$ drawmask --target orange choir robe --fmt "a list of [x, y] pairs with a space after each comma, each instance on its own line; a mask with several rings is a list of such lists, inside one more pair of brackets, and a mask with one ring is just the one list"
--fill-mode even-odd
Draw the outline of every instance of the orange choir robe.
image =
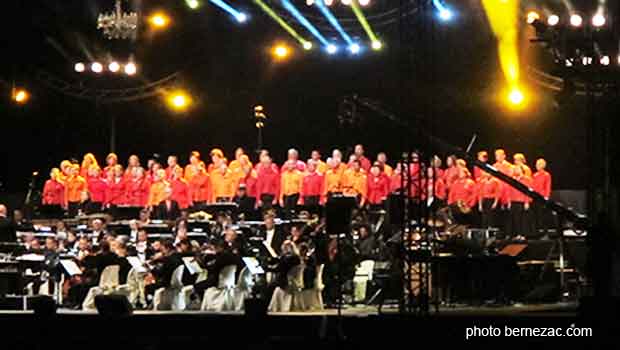
[[81, 192], [86, 191], [87, 189], [87, 184], [85, 179], [78, 175], [79, 176], [72, 176], [67, 179], [65, 183], [65, 202], [68, 203], [72, 202], [77, 203], [81, 201]]
[[64, 206], [66, 205], [65, 194], [65, 187], [63, 183], [57, 180], [48, 179], [45, 183], [43, 190], [42, 197], [42, 205], [57, 205]]
[[[232, 160], [234, 161], [231, 161], [228, 167], [233, 173], [237, 173], [235, 172], [240, 171], [242, 172], [242, 167], [241, 163], [237, 160]], [[252, 168], [253, 166], [253, 164], [248, 160], [249, 167]]]
[[386, 164], [384, 164], [383, 168], [383, 172], [386, 176], [391, 177], [392, 177], [393, 173], [394, 172], [392, 167], [390, 165]]
[[211, 186], [211, 202], [215, 202], [219, 198], [228, 198], [232, 200], [236, 193], [238, 182], [238, 178], [228, 169], [224, 175], [219, 171], [214, 171], [210, 174]]
[[323, 187], [324, 191], [324, 195], [327, 195], [329, 193], [335, 193], [342, 192], [342, 173], [337, 169], [328, 169], [324, 175], [324, 185]]
[[344, 173], [342, 183], [343, 190], [343, 194], [349, 196], [361, 196], [363, 203], [367, 197], [367, 177], [365, 173], [361, 170], [357, 172], [350, 169]]
[[284, 196], [288, 196], [301, 193], [302, 186], [303, 182], [303, 173], [296, 169], [291, 171], [287, 170], [283, 171], [281, 175], [280, 194], [280, 200], [283, 200]]
[[327, 164], [323, 161], [319, 159], [320, 160], [316, 161], [316, 167], [317, 171], [321, 174], [325, 174], [328, 169], [328, 168]]
[[149, 196], [147, 202], [148, 206], [156, 207], [158, 205], [167, 198], [167, 194], [169, 186], [168, 182], [164, 180], [160, 180], [152, 183], [149, 192]]
[[[184, 169], [184, 173], [183, 177], [188, 181], [190, 181], [192, 176], [197, 173], [201, 170], [196, 171], [193, 164], [187, 164]], [[199, 169], [206, 169], [204, 162], [200, 161], [198, 165], [197, 165]]]

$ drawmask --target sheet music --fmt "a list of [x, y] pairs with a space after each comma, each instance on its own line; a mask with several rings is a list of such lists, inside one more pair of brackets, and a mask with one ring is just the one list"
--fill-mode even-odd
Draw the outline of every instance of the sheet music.
[[130, 264], [134, 269], [136, 272], [140, 273], [144, 273], [148, 272], [148, 270], [144, 265], [142, 261], [139, 257], [135, 256], [131, 256], [127, 257], [127, 259]]
[[257, 259], [253, 257], [243, 257], [242, 259], [252, 274], [256, 275], [259, 274], [264, 274], [265, 272], [261, 266], [260, 265]]
[[16, 258], [16, 260], [21, 261], [39, 262], [43, 262], [45, 259], [44, 255], [31, 253], [29, 254], [22, 255]]
[[183, 257], [182, 259], [184, 263], [191, 275], [193, 275], [197, 273], [201, 273], [203, 270], [194, 257]]
[[64, 259], [66, 260], [60, 260], [60, 264], [62, 265], [64, 269], [70, 276], [81, 275], [82, 273], [80, 269], [74, 261], [69, 259]]
[[268, 241], [263, 241], [262, 243], [263, 245], [268, 251], [273, 258], [277, 258], [278, 256], [274, 249], [266, 242]]

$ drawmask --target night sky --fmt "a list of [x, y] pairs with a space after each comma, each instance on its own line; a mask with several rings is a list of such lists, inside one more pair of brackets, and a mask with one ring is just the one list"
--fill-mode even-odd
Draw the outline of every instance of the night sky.
[[[0, 138], [0, 179], [5, 193], [25, 191], [29, 174], [35, 170], [42, 172], [43, 180], [50, 169], [64, 159], [81, 158], [85, 152], [94, 152], [101, 163], [109, 150], [109, 122], [111, 114], [117, 116], [117, 152], [124, 164], [130, 154], [138, 154], [144, 161], [151, 153], [178, 154], [185, 164], [190, 151], [197, 149], [206, 155], [211, 147], [221, 147], [230, 158], [237, 145], [252, 151], [257, 146], [252, 110], [255, 104], [263, 104], [269, 117], [265, 131], [265, 145], [280, 163], [285, 157], [286, 149], [295, 145], [306, 158], [312, 149], [319, 148], [325, 155], [335, 146], [346, 150], [356, 143], [363, 143], [372, 157], [379, 151], [386, 151], [393, 160], [407, 144], [418, 144], [412, 135], [378, 115], [363, 110], [361, 123], [341, 128], [337, 118], [339, 104], [345, 95], [354, 93], [378, 101], [385, 109], [397, 113], [401, 119], [412, 121], [417, 114], [436, 135], [464, 148], [473, 134], [479, 134], [474, 150], [504, 147], [509, 153], [524, 152], [531, 166], [538, 156], [547, 158], [557, 189], [584, 189], [587, 185], [589, 159], [585, 139], [586, 111], [580, 98], [558, 109], [550, 92], [529, 84], [529, 107], [516, 113], [507, 109], [496, 95], [504, 86], [497, 58], [495, 44], [478, 1], [452, 1], [458, 12], [456, 21], [436, 26], [435, 39], [419, 38], [409, 45], [414, 55], [425, 51], [424, 46], [431, 45], [433, 60], [426, 59], [427, 66], [416, 66], [408, 73], [402, 69], [403, 48], [399, 42], [401, 32], [397, 22], [378, 31], [387, 46], [380, 53], [366, 52], [358, 57], [329, 57], [323, 52], [306, 53], [298, 48], [287, 62], [274, 62], [268, 50], [277, 40], [296, 44], [284, 31], [248, 1], [230, 1], [246, 9], [251, 16], [249, 23], [238, 25], [228, 15], [212, 5], [203, 6], [199, 12], [192, 12], [180, 1], [144, 1], [143, 9], [146, 13], [164, 3], [174, 22], [167, 31], [155, 34], [143, 33], [136, 42], [112, 42], [103, 38], [94, 26], [101, 5], [111, 9], [113, 1], [25, 1], [10, 0], [16, 8], [13, 12], [23, 25], [13, 30], [5, 59], [11, 63], [0, 70], [3, 95], [9, 96], [12, 81], [29, 89], [33, 96], [26, 106], [14, 106], [8, 98], [1, 98], [2, 134]], [[158, 97], [134, 102], [102, 105], [96, 110], [94, 102], [66, 96], [49, 88], [35, 77], [40, 69], [62, 79], [98, 88], [131, 87], [180, 72], [180, 85], [192, 93], [196, 103], [190, 111], [182, 114], [172, 113]], [[122, 60], [132, 52], [140, 67], [139, 78], [82, 78], [73, 71], [74, 62], [87, 60], [86, 51], [97, 57], [111, 55]], [[527, 42], [532, 32], [523, 28], [522, 70], [531, 65], [547, 68], [545, 52]], [[361, 32], [351, 33], [366, 39]]]

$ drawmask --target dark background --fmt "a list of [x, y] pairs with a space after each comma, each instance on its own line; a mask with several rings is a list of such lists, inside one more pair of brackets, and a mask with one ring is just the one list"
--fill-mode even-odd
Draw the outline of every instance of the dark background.
[[[249, 1], [230, 1], [250, 13], [250, 21], [240, 26], [226, 13], [207, 3], [194, 13], [181, 1], [144, 1], [141, 8], [146, 14], [163, 3], [173, 19], [170, 29], [155, 34], [143, 32], [136, 42], [106, 40], [96, 29], [96, 13], [113, 8], [113, 1], [12, 1], [14, 24], [3, 34], [8, 40], [0, 76], [3, 96], [9, 96], [12, 82], [27, 87], [33, 96], [27, 105], [17, 107], [7, 98], [1, 98], [0, 175], [4, 193], [25, 191], [31, 171], [39, 170], [44, 180], [50, 168], [71, 157], [81, 160], [83, 153], [94, 152], [101, 164], [109, 149], [110, 115], [117, 116], [117, 150], [123, 165], [130, 154], [139, 154], [143, 160], [152, 153], [178, 154], [184, 164], [189, 152], [196, 149], [206, 155], [211, 147], [222, 147], [229, 158], [237, 145], [253, 151], [256, 146], [256, 131], [253, 120], [253, 106], [259, 103], [265, 106], [269, 118], [265, 131], [265, 144], [279, 163], [286, 157], [286, 149], [292, 146], [299, 148], [304, 158], [316, 147], [326, 155], [335, 146], [346, 150], [357, 142], [363, 143], [372, 157], [379, 151], [387, 151], [393, 161], [406, 144], [417, 144], [412, 135], [378, 115], [363, 111], [361, 123], [342, 128], [337, 119], [339, 103], [345, 95], [353, 93], [379, 101], [383, 107], [410, 121], [418, 114], [435, 134], [456, 145], [465, 147], [474, 133], [479, 135], [474, 150], [504, 147], [510, 154], [524, 152], [531, 167], [537, 157], [545, 157], [553, 174], [555, 189], [585, 189], [588, 184], [589, 155], [585, 140], [588, 114], [583, 100], [577, 98], [562, 107], [556, 106], [552, 93], [530, 83], [526, 71], [528, 64], [547, 69], [549, 59], [543, 50], [526, 41], [532, 34], [529, 28], [522, 28], [522, 79], [528, 91], [529, 106], [520, 112], [507, 109], [500, 93], [506, 87], [499, 67], [495, 43], [479, 1], [448, 2], [457, 10], [457, 17], [450, 23], [436, 25], [434, 38], [417, 38], [410, 46], [412, 52], [431, 55], [434, 66], [414, 67], [410, 74], [402, 70], [403, 44], [399, 39], [404, 29], [396, 23], [377, 29], [386, 46], [381, 52], [365, 52], [355, 58], [343, 54], [332, 57], [316, 50], [307, 54], [276, 24]], [[35, 77], [39, 69], [65, 80], [93, 87], [132, 87], [180, 72], [180, 85], [192, 92], [195, 102], [191, 110], [182, 114], [171, 112], [159, 97], [128, 103], [108, 104], [96, 109], [94, 102], [66, 96], [49, 88]], [[74, 62], [111, 55], [124, 62], [131, 52], [139, 65], [139, 78], [85, 78], [73, 72]], [[268, 50], [277, 41], [286, 41], [297, 49], [287, 62], [274, 62]], [[614, 116], [616, 105], [600, 111]], [[351, 35], [367, 40], [360, 28]], [[310, 12], [302, 0], [299, 9]], [[302, 28], [297, 27], [302, 35], [310, 38]], [[431, 104], [431, 111], [421, 107]]]

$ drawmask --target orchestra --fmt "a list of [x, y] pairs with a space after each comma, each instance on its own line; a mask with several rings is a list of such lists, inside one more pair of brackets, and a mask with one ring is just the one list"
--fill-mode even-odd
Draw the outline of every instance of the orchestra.
[[[1, 241], [15, 241], [18, 237], [8, 231], [24, 231], [20, 236], [24, 251], [43, 254], [49, 258], [68, 257], [76, 262], [83, 274], [62, 279], [67, 306], [80, 309], [90, 288], [96, 286], [104, 268], [110, 265], [121, 265], [119, 280], [124, 284], [132, 267], [126, 258], [137, 257], [148, 272], [140, 275], [144, 283], [146, 299], [137, 301], [143, 307], [152, 306], [155, 290], [170, 287], [172, 273], [184, 263], [183, 257], [192, 257], [208, 276], [203, 280], [185, 268], [183, 284], [193, 286], [192, 301], [199, 300], [207, 289], [218, 285], [219, 271], [231, 264], [243, 267], [242, 256], [255, 255], [272, 275], [264, 287], [267, 291], [286, 286], [286, 273], [299, 263], [313, 267], [304, 272], [304, 280], [311, 286], [316, 265], [326, 263], [325, 281], [336, 281], [332, 273], [346, 267], [332, 258], [337, 249], [326, 228], [321, 209], [330, 199], [342, 196], [355, 198], [358, 213], [387, 213], [390, 195], [402, 195], [403, 183], [411, 186], [409, 194], [414, 203], [425, 206], [434, 214], [448, 210], [455, 223], [487, 229], [500, 227], [507, 237], [519, 240], [532, 238], [540, 228], [546, 228], [544, 207], [533, 205], [530, 198], [476, 167], [470, 170], [464, 160], [448, 155], [444, 170], [440, 157], [434, 155], [424, 162], [419, 152], [412, 153], [410, 163], [400, 162], [390, 166], [385, 152], [379, 153], [371, 165], [362, 145], [357, 145], [348, 164], [342, 164], [342, 153], [336, 148], [324, 163], [318, 150], [312, 151], [307, 162], [300, 161], [297, 149], [288, 150], [284, 164], [279, 168], [265, 149], [254, 166], [241, 147], [237, 149], [233, 161], [229, 164], [222, 150], [215, 148], [210, 152], [211, 162], [208, 166], [201, 160], [199, 151], [191, 151], [188, 165], [182, 167], [175, 155], [168, 156], [165, 170], [156, 159], [149, 159], [148, 169], [142, 168], [138, 156], [132, 154], [125, 170], [113, 152], [106, 157], [106, 167], [101, 170], [94, 155], [88, 152], [80, 165], [65, 161], [52, 171], [41, 192], [41, 205], [63, 208], [67, 220], [106, 214], [88, 221], [87, 228], [67, 227], [61, 219], [42, 247], [31, 231], [26, 233], [24, 219], [17, 217], [13, 228], [7, 227], [6, 207], [0, 205]], [[547, 171], [547, 163], [543, 158], [536, 160], [536, 172], [532, 173], [523, 154], [514, 154], [514, 163], [507, 162], [505, 150], [499, 149], [495, 151], [495, 168], [533, 189], [547, 199], [551, 196], [552, 175]], [[373, 227], [376, 223], [367, 220], [360, 223], [352, 247], [359, 259], [376, 257], [386, 246]], [[124, 207], [139, 208], [125, 232], [119, 232], [115, 224], [116, 209]], [[206, 207], [223, 205], [214, 220], [198, 218]], [[488, 162], [487, 151], [480, 151], [477, 160]], [[171, 233], [159, 234], [157, 225], [173, 229]], [[260, 222], [244, 224], [251, 216], [262, 217]], [[204, 222], [207, 226], [198, 230], [188, 228]], [[54, 282], [61, 283], [57, 270], [53, 270]]]

